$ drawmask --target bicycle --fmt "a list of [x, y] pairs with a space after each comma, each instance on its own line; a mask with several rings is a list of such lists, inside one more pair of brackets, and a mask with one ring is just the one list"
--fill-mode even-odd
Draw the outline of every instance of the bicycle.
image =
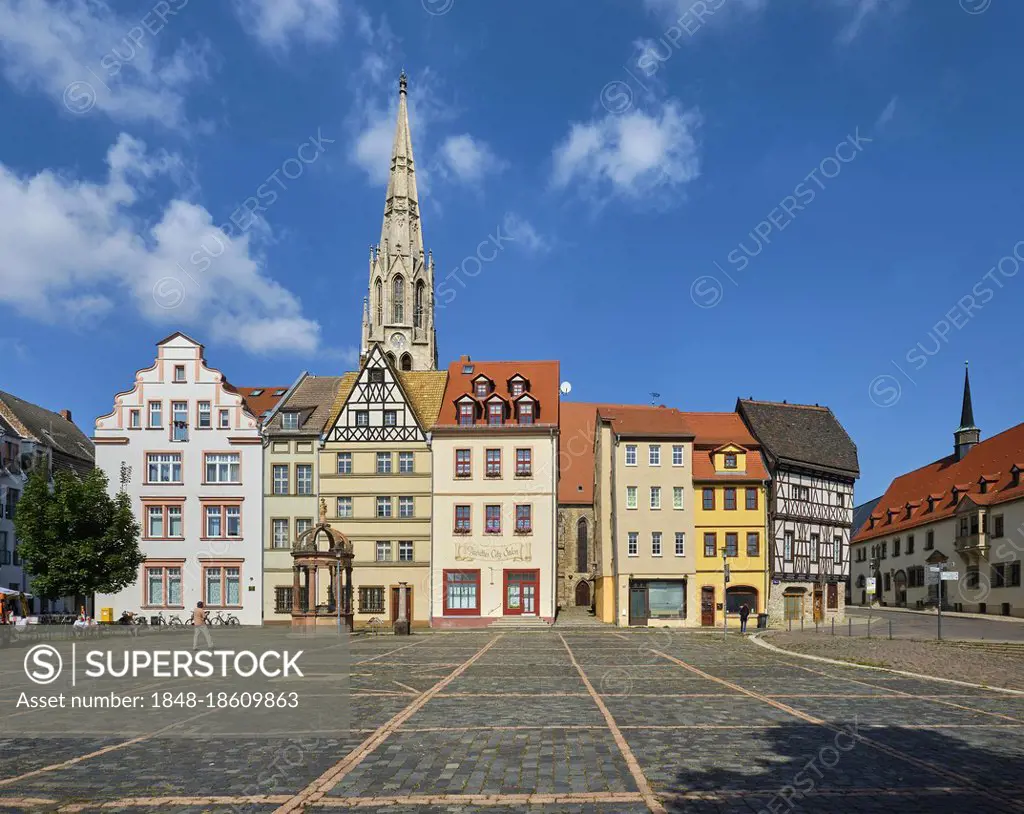
[[240, 625], [240, 620], [232, 614], [225, 615], [219, 611], [210, 617], [210, 626], [236, 626]]

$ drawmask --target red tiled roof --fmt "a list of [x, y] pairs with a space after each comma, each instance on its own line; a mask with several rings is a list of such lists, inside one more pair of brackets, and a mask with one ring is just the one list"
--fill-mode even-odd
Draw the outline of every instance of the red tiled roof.
[[[978, 444], [959, 462], [951, 455], [895, 478], [873, 512], [877, 522], [872, 530], [869, 519], [854, 535], [854, 543], [885, 536], [952, 516], [957, 508], [952, 499], [952, 488], [959, 486], [961, 500], [969, 498], [980, 505], [989, 505], [1024, 498], [1024, 480], [1013, 488], [1011, 468], [1024, 454], [1024, 422]], [[905, 507], [908, 502], [925, 501], [928, 496], [938, 496], [934, 511], [929, 511], [927, 505], [913, 510], [908, 520]], [[998, 474], [998, 481], [989, 483], [987, 492], [982, 495], [978, 481], [983, 473]], [[896, 511], [892, 522], [887, 522], [889, 509]]]
[[[759, 447], [738, 413], [683, 413], [695, 434], [693, 456], [693, 481], [740, 481], [763, 482], [769, 478]], [[734, 444], [747, 450], [745, 472], [720, 472], [715, 469], [713, 455], [716, 450], [727, 444]]]
[[667, 436], [690, 437], [694, 434], [683, 413], [673, 408], [663, 406], [631, 405], [597, 405], [600, 418], [611, 422], [613, 430], [619, 435], [644, 437], [649, 436]]
[[[529, 393], [536, 399], [535, 416], [535, 425], [557, 426], [559, 421], [559, 361], [480, 361], [461, 360], [448, 365], [448, 380], [436, 427], [458, 427], [458, 413], [455, 403], [461, 396], [473, 394], [472, 380], [483, 374], [494, 382], [494, 391], [508, 401], [512, 398], [508, 386], [508, 380], [518, 373], [529, 381]], [[518, 426], [515, 411], [506, 420], [504, 426]], [[477, 426], [486, 426], [486, 415], [478, 415]], [[462, 372], [470, 367], [472, 372]], [[489, 395], [479, 401], [486, 401]]]
[[261, 422], [265, 413], [273, 409], [278, 402], [288, 390], [290, 385], [282, 386], [254, 387], [242, 387], [234, 386], [234, 390], [238, 392], [243, 398], [249, 411]]
[[595, 473], [595, 430], [598, 409], [602, 404], [564, 402], [560, 402], [559, 424], [559, 460], [558, 503], [563, 504], [592, 504]]

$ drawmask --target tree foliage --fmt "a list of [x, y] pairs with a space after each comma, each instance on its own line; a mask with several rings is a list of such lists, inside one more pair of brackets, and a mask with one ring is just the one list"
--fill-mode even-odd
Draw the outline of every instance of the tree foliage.
[[101, 469], [93, 469], [84, 478], [65, 471], [56, 473], [51, 490], [45, 471], [38, 469], [31, 474], [16, 509], [15, 524], [19, 554], [23, 557], [26, 570], [33, 575], [33, 589], [36, 594], [49, 598], [118, 592], [137, 581], [139, 567], [145, 559], [138, 544], [140, 528], [133, 515], [130, 498], [122, 491], [112, 498], [108, 493], [108, 479]]

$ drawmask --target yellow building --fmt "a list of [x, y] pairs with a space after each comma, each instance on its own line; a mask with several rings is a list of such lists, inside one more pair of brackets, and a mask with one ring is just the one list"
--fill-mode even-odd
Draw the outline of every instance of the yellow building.
[[375, 618], [388, 627], [398, 618], [401, 589], [406, 591], [406, 619], [415, 627], [429, 625], [432, 494], [432, 463], [428, 435], [437, 418], [447, 379], [446, 371], [399, 371], [378, 344], [372, 346], [357, 376], [344, 378], [325, 428], [319, 463], [319, 494], [326, 502], [328, 523], [348, 537], [354, 547], [353, 576], [354, 627], [359, 628]]
[[[768, 546], [766, 492], [769, 479], [758, 445], [736, 413], [685, 413], [686, 419], [695, 434], [693, 454], [694, 521], [696, 557], [696, 576], [691, 582], [694, 598], [698, 604], [700, 626], [722, 626], [724, 609], [730, 626], [740, 626], [739, 611], [744, 603], [750, 611], [749, 627], [756, 627], [756, 615], [765, 611], [769, 591]], [[723, 566], [728, 563], [729, 580], [726, 585]]]

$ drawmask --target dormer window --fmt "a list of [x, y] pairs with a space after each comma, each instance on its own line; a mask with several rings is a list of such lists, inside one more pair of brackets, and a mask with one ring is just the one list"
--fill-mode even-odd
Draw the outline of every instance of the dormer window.
[[488, 404], [488, 425], [502, 425], [504, 421], [504, 406], [501, 402], [496, 400]]
[[893, 522], [893, 518], [896, 513], [894, 510], [890, 509], [888, 510], [887, 511], [887, 522], [891, 524]]
[[983, 477], [979, 479], [979, 490], [980, 494], [986, 494], [988, 491], [988, 481]]
[[733, 470], [737, 468], [737, 455], [733, 452], [728, 452], [724, 454], [724, 468]]
[[954, 486], [951, 490], [952, 498], [954, 505], [958, 502], [962, 490], [958, 487]]
[[493, 392], [493, 382], [482, 373], [473, 380], [473, 392], [476, 397], [480, 399], [485, 398]]
[[1014, 488], [1020, 486], [1020, 478], [1021, 468], [1015, 464], [1010, 468], [1011, 478], [1009, 488]]
[[459, 405], [459, 424], [463, 426], [470, 426], [474, 424], [474, 405], [470, 402], [464, 402]]
[[282, 430], [297, 430], [299, 427], [299, 413], [294, 411], [290, 412], [286, 412], [282, 413]]
[[927, 499], [928, 505], [928, 511], [933, 512], [935, 507], [935, 503], [937, 499], [935, 496], [930, 495]]
[[508, 383], [510, 395], [514, 398], [516, 398], [520, 396], [528, 390], [529, 382], [522, 376], [518, 374], [509, 379]]
[[874, 516], [870, 516], [869, 519], [869, 529], [874, 529], [876, 523], [876, 519]]

